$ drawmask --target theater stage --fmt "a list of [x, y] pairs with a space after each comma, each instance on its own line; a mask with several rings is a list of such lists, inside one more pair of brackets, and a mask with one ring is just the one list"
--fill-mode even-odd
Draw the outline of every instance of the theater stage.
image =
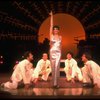
[[[83, 88], [81, 83], [78, 82], [74, 83], [67, 82], [64, 76], [61, 76], [59, 80], [59, 84], [60, 88], [58, 89], [56, 89], [52, 88], [52, 85], [51, 76], [50, 76], [48, 81], [46, 82], [42, 81], [38, 81], [38, 82], [34, 88], [31, 88], [27, 90], [23, 88], [21, 88], [13, 90], [6, 89], [0, 88], [0, 98], [13, 99], [34, 99], [32, 98], [38, 99], [42, 99], [40, 98], [47, 99], [59, 99], [57, 98], [61, 99], [59, 98], [63, 99], [70, 98], [72, 99], [77, 98], [77, 99], [84, 98], [82, 99], [87, 98], [93, 98], [100, 99], [100, 89], [88, 88]], [[0, 74], [0, 83], [5, 82], [9, 80], [11, 74], [4, 74], [6, 73], [2, 74], [4, 73]]]

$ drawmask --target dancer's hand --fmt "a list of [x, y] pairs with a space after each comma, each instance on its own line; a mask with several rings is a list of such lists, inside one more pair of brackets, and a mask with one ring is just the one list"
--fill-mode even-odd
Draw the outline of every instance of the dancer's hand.
[[46, 74], [46, 71], [43, 71], [42, 75], [43, 73], [43, 75]]
[[71, 80], [72, 83], [75, 83], [75, 81], [73, 77]]
[[98, 84], [94, 84], [94, 88], [95, 90], [100, 88], [96, 85]]
[[32, 77], [31, 80], [31, 82], [34, 82], [34, 77]]
[[38, 80], [38, 78], [35, 78], [34, 80], [34, 84], [36, 84]]
[[25, 89], [29, 89], [30, 88], [30, 84], [25, 84]]
[[51, 17], [53, 14], [52, 10], [49, 14]]

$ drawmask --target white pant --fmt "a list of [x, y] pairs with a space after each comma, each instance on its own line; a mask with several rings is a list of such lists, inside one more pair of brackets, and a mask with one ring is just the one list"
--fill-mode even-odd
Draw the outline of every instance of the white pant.
[[48, 77], [51, 72], [51, 68], [47, 68], [47, 69], [39, 72], [37, 69], [32, 76], [34, 79], [39, 77], [40, 73], [42, 75], [42, 79], [46, 81], [48, 80]]
[[97, 84], [97, 85], [100, 89], [100, 74], [99, 74], [95, 71], [88, 69], [86, 68], [88, 67], [84, 67], [82, 68], [83, 78], [83, 83], [90, 83]]
[[10, 89], [16, 89], [18, 86], [18, 82], [12, 81], [13, 82], [7, 81], [9, 82], [4, 83], [4, 87]]
[[91, 75], [86, 67], [83, 67], [82, 69], [83, 79], [83, 83], [92, 83], [92, 75]]
[[[65, 71], [67, 80], [70, 81], [71, 79], [76, 77], [80, 82], [81, 80], [82, 82], [83, 78], [80, 68], [77, 67], [77, 69], [71, 68], [73, 69], [69, 69], [66, 67], [65, 66], [64, 71]], [[71, 71], [74, 70], [76, 71]], [[72, 73], [73, 72], [75, 73]]]
[[[49, 69], [45, 69], [47, 70], [41, 72], [40, 74], [42, 74], [42, 77], [41, 78], [46, 81], [47, 81], [48, 77], [51, 72], [51, 69], [47, 68]], [[45, 75], [44, 73], [45, 71]]]

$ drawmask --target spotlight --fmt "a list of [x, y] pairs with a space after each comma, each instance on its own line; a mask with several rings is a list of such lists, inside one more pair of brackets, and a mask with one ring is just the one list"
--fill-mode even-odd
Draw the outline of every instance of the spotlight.
[[3, 56], [0, 56], [0, 58], [3, 58]]
[[0, 61], [0, 64], [3, 64], [3, 61]]
[[21, 57], [24, 58], [24, 56]]
[[16, 64], [20, 63], [18, 62], [20, 61], [16, 61]]

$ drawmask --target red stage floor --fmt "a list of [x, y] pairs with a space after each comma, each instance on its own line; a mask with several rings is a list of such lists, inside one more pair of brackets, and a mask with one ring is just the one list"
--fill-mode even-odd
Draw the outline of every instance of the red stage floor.
[[[5, 89], [1, 88], [0, 91], [0, 98], [4, 98], [21, 99], [21, 98], [26, 99], [24, 98], [28, 99], [37, 98], [37, 99], [42, 98], [47, 99], [45, 98], [49, 99], [53, 98], [55, 99], [60, 98], [64, 99], [69, 98], [73, 98], [71, 99], [76, 98], [78, 99], [83, 98], [96, 98], [100, 99], [100, 89], [96, 89], [96, 90], [93, 88], [83, 88], [81, 83], [77, 82], [75, 84], [69, 83], [71, 82], [66, 82], [65, 77], [61, 77], [59, 81], [60, 88], [58, 89], [53, 89], [51, 83], [51, 77], [49, 77], [49, 81], [47, 82], [41, 82], [40, 80], [34, 88], [31, 88], [27, 90], [23, 88], [13, 90]], [[0, 83], [5, 82], [9, 80], [10, 74], [0, 74]]]

